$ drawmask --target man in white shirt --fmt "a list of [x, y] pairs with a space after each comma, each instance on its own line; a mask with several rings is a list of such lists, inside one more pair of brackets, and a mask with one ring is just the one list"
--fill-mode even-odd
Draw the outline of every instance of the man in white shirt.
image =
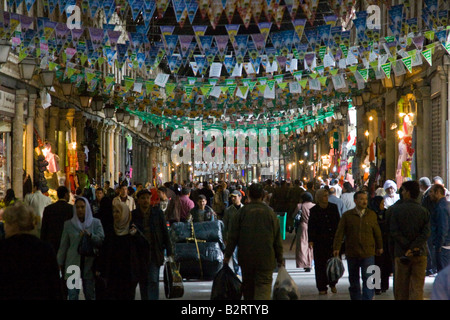
[[128, 187], [126, 184], [122, 184], [120, 187], [119, 191], [119, 195], [113, 199], [113, 205], [114, 205], [119, 202], [122, 202], [126, 204], [130, 210], [130, 212], [136, 209], [135, 201], [134, 201], [133, 197], [129, 196], [128, 193]]
[[38, 225], [38, 232], [40, 235], [41, 223], [42, 219], [44, 210], [46, 206], [47, 206], [53, 203], [50, 197], [46, 196], [41, 192], [40, 188], [39, 181], [35, 181], [33, 187], [33, 193], [29, 194], [26, 195], [23, 202], [33, 208], [34, 211], [40, 218]]
[[330, 188], [331, 187], [335, 188], [336, 192], [335, 196], [338, 198], [341, 198], [342, 193], [342, 189], [339, 184], [337, 179], [333, 179], [331, 183], [331, 184]]

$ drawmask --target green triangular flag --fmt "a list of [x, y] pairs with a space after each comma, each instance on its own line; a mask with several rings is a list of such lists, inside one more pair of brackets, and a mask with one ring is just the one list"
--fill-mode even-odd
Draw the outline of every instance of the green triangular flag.
[[390, 79], [391, 69], [391, 64], [389, 61], [388, 63], [381, 65], [382, 70], [383, 70], [386, 75], [387, 78]]
[[261, 85], [262, 85], [266, 84], [267, 80], [267, 77], [259, 77], [258, 80]]
[[245, 96], [247, 92], [249, 89], [249, 87], [247, 86], [239, 86], [239, 89], [243, 97], [244, 96]]
[[66, 67], [66, 78], [71, 78], [72, 76], [76, 71], [76, 69], [70, 67]]
[[402, 61], [405, 65], [410, 73], [412, 72], [412, 59], [410, 55], [409, 57], [403, 58], [402, 57]]
[[354, 74], [357, 70], [357, 65], [353, 65], [355, 66], [350, 66], [348, 67], [350, 71]]
[[308, 81], [307, 79], [302, 79], [304, 80], [300, 80], [299, 83], [304, 90]]
[[58, 65], [58, 64], [51, 61], [49, 61], [49, 71], [54, 71]]
[[319, 56], [323, 62], [324, 58], [324, 57], [326, 53], [327, 47], [325, 46], [321, 46], [319, 49]]
[[423, 56], [429, 64], [431, 67], [432, 65], [432, 52], [431, 48], [423, 51], [422, 50], [422, 54]]
[[82, 65], [84, 65], [88, 58], [88, 56], [84, 54], [83, 53], [80, 57], [81, 66]]
[[209, 80], [209, 84], [213, 86], [215, 86], [218, 81], [218, 79], [210, 78]]
[[295, 77], [297, 81], [300, 80], [301, 80], [302, 76], [302, 71], [295, 71], [293, 74], [294, 78]]
[[327, 77], [326, 76], [324, 77], [319, 77], [319, 82], [320, 80], [321, 85], [325, 86], [327, 81]]
[[211, 93], [213, 86], [211, 85], [204, 85], [200, 87], [202, 93], [205, 97], [209, 97], [210, 93]]
[[226, 86], [220, 86], [220, 88], [223, 93], [227, 93], [228, 89], [228, 87]]
[[448, 43], [445, 44], [447, 45], [444, 45], [444, 47], [449, 54], [450, 54], [450, 42]]
[[228, 89], [228, 92], [232, 95], [234, 94], [237, 87], [237, 84], [233, 83], [232, 85], [231, 83], [227, 85]]
[[278, 86], [282, 89], [284, 90], [286, 87], [288, 83], [289, 82], [282, 82], [278, 83]]
[[329, 71], [331, 75], [335, 76], [338, 72], [340, 70], [338, 69], [333, 69]]
[[250, 92], [252, 92], [257, 82], [258, 81], [251, 81], [250, 80], [249, 85]]
[[259, 91], [260, 91], [260, 93], [264, 94], [264, 93], [266, 86], [265, 84], [261, 84], [263, 85], [259, 85], [257, 86]]
[[275, 80], [269, 80], [268, 79], [267, 84], [270, 90], [273, 90], [273, 88], [275, 84]]
[[373, 70], [378, 70], [378, 60], [376, 60], [371, 62], [370, 61], [370, 66], [371, 66]]
[[275, 75], [274, 77], [274, 81], [275, 79], [277, 83], [279, 83], [283, 81], [283, 79], [284, 75], [282, 74], [280, 75]]
[[314, 79], [319, 75], [316, 73], [312, 73], [308, 75], [313, 79]]
[[196, 80], [196, 77], [188, 77], [188, 81], [190, 85], [191, 85], [195, 84]]
[[364, 81], [367, 82], [369, 74], [369, 70], [367, 69], [360, 69], [362, 70], [358, 70], [359, 74], [363, 77]]
[[426, 38], [431, 41], [435, 40], [434, 39], [435, 34], [433, 30], [429, 30], [431, 31], [426, 31], [424, 34], [425, 38]]
[[[91, 80], [95, 77], [95, 73], [91, 72], [90, 73], [87, 69], [85, 70], [86, 74], [85, 72], [86, 81], [87, 83], [91, 82]], [[127, 88], [127, 92], [129, 89], [130, 88]], [[126, 80], [125, 81], [126, 83]]]
[[188, 85], [184, 85], [184, 90], [187, 96], [187, 97], [191, 97], [192, 92], [194, 87], [195, 86], [190, 84]]
[[166, 91], [166, 95], [171, 95], [175, 88], [176, 88], [176, 84], [174, 83], [168, 82], [165, 87]]
[[[147, 94], [150, 94], [153, 90], [154, 85], [154, 81], [152, 80], [150, 81], [145, 81], [146, 91]], [[166, 85], [168, 84], [167, 82]]]
[[244, 85], [249, 86], [249, 84], [251, 80], [250, 78], [245, 78], [241, 80]]
[[[432, 56], [435, 52], [435, 43], [433, 43], [425, 46], [425, 50], [430, 49], [431, 49]], [[445, 49], [445, 46], [444, 47]]]
[[345, 45], [341, 44], [340, 43], [340, 48], [343, 53], [345, 58], [347, 58], [348, 53], [348, 49]]

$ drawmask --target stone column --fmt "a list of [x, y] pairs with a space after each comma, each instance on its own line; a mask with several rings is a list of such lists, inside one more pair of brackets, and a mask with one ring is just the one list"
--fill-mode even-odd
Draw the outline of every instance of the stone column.
[[390, 130], [391, 123], [396, 122], [396, 100], [386, 99], [385, 109], [386, 129], [386, 179], [393, 179], [395, 182], [396, 176], [396, 162], [397, 164], [396, 153], [397, 144], [396, 135], [396, 130]]
[[110, 130], [109, 125], [105, 125], [103, 128], [103, 132], [105, 139], [103, 155], [105, 156], [106, 160], [106, 165], [105, 180], [111, 180], [110, 169], [110, 160], [111, 162], [110, 155], [110, 141], [111, 143], [110, 134]]
[[41, 140], [44, 142], [46, 133], [45, 126], [45, 109], [38, 103], [35, 107], [35, 127], [38, 134]]
[[59, 108], [57, 107], [51, 106], [49, 109], [49, 123], [47, 135], [46, 140], [50, 143], [51, 147], [51, 151], [56, 154], [58, 146], [56, 142], [57, 131], [59, 124]]
[[113, 173], [113, 180], [118, 182], [119, 177], [120, 165], [120, 140], [121, 126], [117, 125], [114, 131], [114, 163], [115, 163], [114, 167], [115, 169]]
[[26, 173], [30, 176], [33, 182], [34, 170], [34, 124], [36, 105], [37, 94], [29, 94], [28, 112], [28, 116], [26, 124], [26, 150], [25, 163]]
[[84, 142], [84, 137], [85, 119], [83, 116], [82, 112], [76, 111], [75, 113], [74, 122], [76, 129], [76, 135], [77, 151], [78, 161], [79, 171], [85, 172], [85, 167], [84, 163], [85, 159], [84, 148], [83, 144]]
[[441, 112], [440, 116], [441, 116], [441, 162], [441, 171], [440, 176], [444, 179], [444, 184], [448, 186], [449, 182], [448, 175], [447, 150], [447, 146], [449, 142], [447, 138], [446, 132], [447, 118], [447, 108], [448, 104], [447, 99], [447, 77], [443, 69], [439, 70], [438, 67], [439, 72], [439, 76], [441, 85], [441, 89], [440, 93], [441, 97], [441, 107], [440, 105]]
[[23, 144], [24, 122], [24, 108], [28, 101], [28, 93], [26, 89], [21, 89], [16, 91], [15, 111], [15, 115], [13, 119], [12, 138], [12, 188], [15, 192], [15, 196], [19, 199], [23, 198], [23, 152]]
[[59, 120], [58, 143], [58, 148], [59, 164], [61, 172], [65, 172], [66, 150], [66, 132], [70, 129], [70, 125], [68, 120], [67, 117], [69, 113], [69, 109], [63, 109], [59, 110]]
[[116, 170], [115, 167], [114, 146], [115, 142], [114, 138], [116, 126], [115, 125], [111, 125], [108, 129], [109, 143], [107, 149], [109, 157], [109, 168], [108, 166], [109, 172], [109, 179], [114, 182], [114, 174]]
[[422, 149], [417, 148], [417, 155], [421, 154], [422, 162], [422, 166], [419, 177], [424, 176], [431, 178], [432, 171], [431, 164], [432, 164], [431, 157], [431, 153], [432, 153], [430, 140], [431, 136], [431, 116], [432, 112], [431, 103], [431, 90], [430, 86], [424, 86], [419, 88], [421, 94], [421, 98], [422, 102], [419, 104], [419, 108], [417, 113], [417, 120], [422, 123], [422, 127], [423, 135], [418, 137], [418, 142], [419, 140], [422, 146]]

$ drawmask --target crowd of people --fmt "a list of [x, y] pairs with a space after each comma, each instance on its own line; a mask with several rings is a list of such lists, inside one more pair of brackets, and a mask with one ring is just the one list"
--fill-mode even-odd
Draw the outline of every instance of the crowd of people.
[[[326, 274], [327, 264], [331, 257], [346, 258], [348, 267], [351, 299], [370, 300], [389, 289], [389, 277], [394, 276], [394, 299], [423, 299], [424, 280], [426, 276], [439, 276], [435, 279], [447, 279], [450, 262], [450, 234], [449, 230], [450, 194], [439, 176], [431, 180], [425, 177], [415, 181], [405, 181], [398, 190], [395, 181], [389, 180], [372, 192], [366, 187], [355, 188], [348, 182], [335, 179], [315, 179], [304, 184], [299, 179], [292, 182], [282, 181], [247, 184], [240, 182], [193, 182], [180, 184], [169, 182], [157, 187], [140, 183], [131, 184], [127, 179], [113, 186], [107, 181], [101, 186], [79, 189], [73, 195], [64, 185], [57, 189], [58, 200], [54, 203], [35, 186], [23, 201], [16, 199], [11, 188], [0, 203], [0, 255], [9, 258], [0, 265], [0, 299], [30, 298], [78, 300], [81, 286], [86, 300], [105, 299], [133, 300], [138, 286], [142, 300], [159, 300], [159, 281], [160, 269], [166, 259], [173, 259], [173, 245], [169, 236], [170, 225], [177, 222], [223, 221], [224, 257], [224, 263], [232, 262], [235, 273], [242, 277], [243, 299], [270, 299], [273, 270], [283, 264], [283, 248], [278, 213], [287, 214], [286, 232], [295, 232], [295, 249], [296, 267], [308, 272], [314, 269], [317, 288], [321, 296], [327, 294], [328, 288], [335, 294], [337, 281], [330, 282]], [[45, 269], [37, 280], [22, 276], [37, 264], [36, 255], [44, 262], [38, 266]], [[380, 268], [381, 281], [374, 289], [366, 283], [374, 265]], [[447, 287], [436, 284], [433, 297], [448, 297]], [[73, 283], [73, 266], [79, 267], [82, 286]], [[90, 248], [90, 253], [84, 253], [85, 246]], [[39, 290], [44, 282], [46, 290]]]

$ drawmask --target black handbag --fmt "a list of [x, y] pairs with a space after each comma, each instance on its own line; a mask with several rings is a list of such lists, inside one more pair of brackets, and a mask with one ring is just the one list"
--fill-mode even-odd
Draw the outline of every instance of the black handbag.
[[87, 233], [83, 233], [78, 246], [78, 253], [82, 256], [89, 257], [93, 257], [97, 256], [97, 254], [98, 250], [95, 248], [91, 238]]
[[177, 267], [175, 262], [168, 260], [164, 264], [164, 286], [165, 294], [167, 299], [179, 298], [183, 296], [184, 292], [184, 288], [182, 278]]

